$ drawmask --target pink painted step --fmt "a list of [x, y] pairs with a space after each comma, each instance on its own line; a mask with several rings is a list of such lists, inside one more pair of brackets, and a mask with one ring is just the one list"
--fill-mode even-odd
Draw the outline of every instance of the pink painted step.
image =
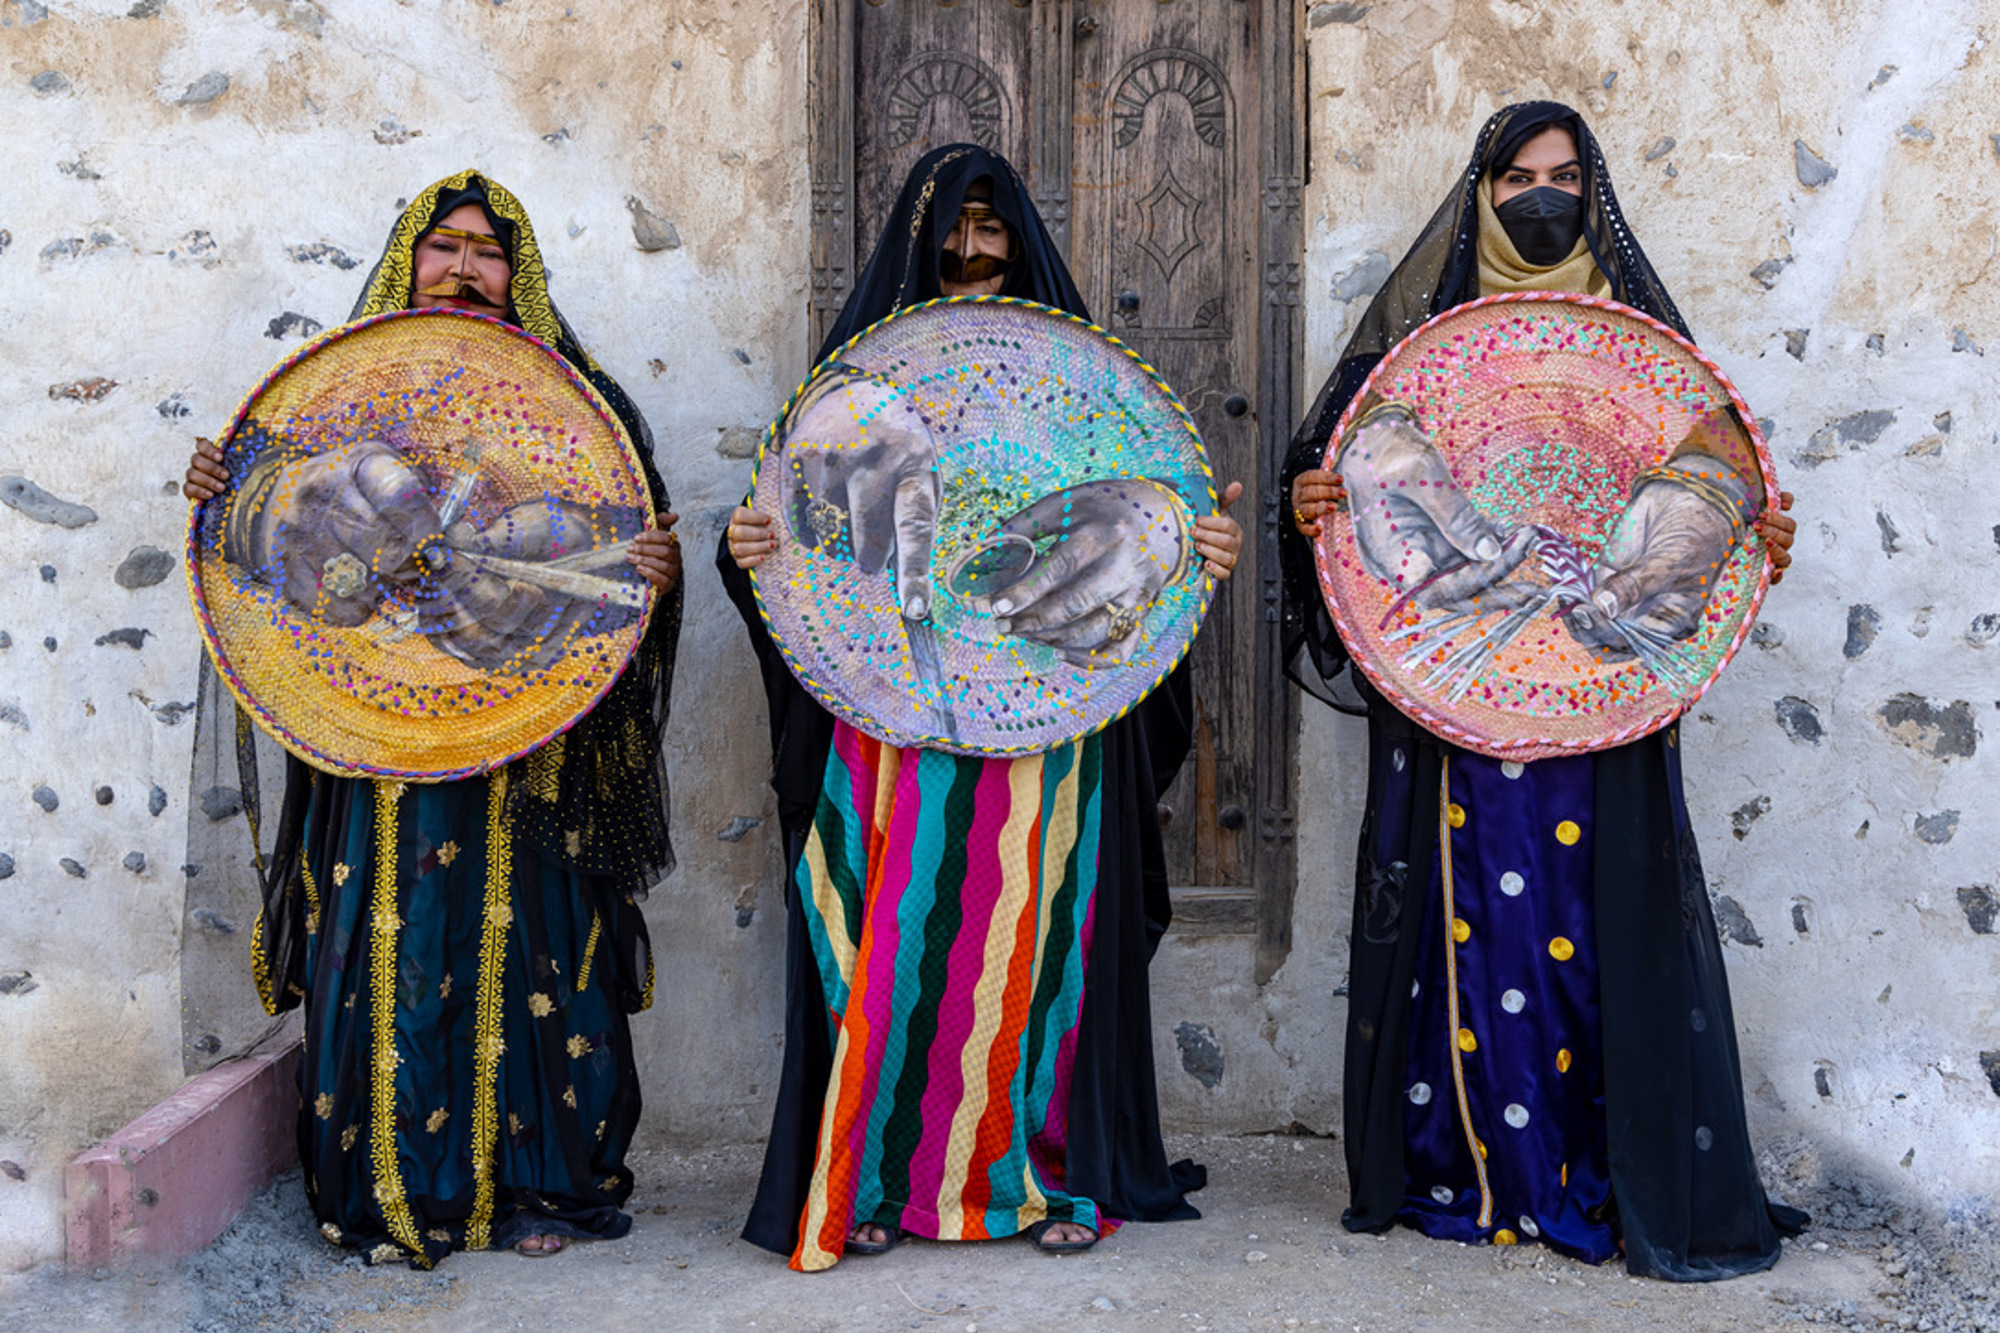
[[70, 1267], [89, 1270], [128, 1267], [142, 1261], [169, 1262], [188, 1256], [211, 1242], [270, 1180], [296, 1163], [297, 1063], [300, 1047], [295, 1042], [274, 1053], [249, 1057], [203, 1072], [101, 1143], [72, 1159], [65, 1171], [67, 1258]]

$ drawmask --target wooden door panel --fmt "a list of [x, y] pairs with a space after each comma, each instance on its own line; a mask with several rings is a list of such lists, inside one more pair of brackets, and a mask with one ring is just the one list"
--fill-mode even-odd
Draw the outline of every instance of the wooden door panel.
[[[1258, 106], [1258, 6], [1239, 0], [1139, 4], [1124, 0], [1078, 0], [1072, 262], [1100, 320], [1156, 367], [1187, 403], [1209, 448], [1219, 487], [1240, 479], [1248, 487], [1238, 514], [1248, 525], [1256, 510], [1258, 432], [1246, 409], [1256, 392], [1259, 328], [1254, 165], [1259, 136], [1242, 109]], [[1249, 554], [1240, 584], [1221, 592], [1191, 656], [1197, 714], [1194, 753], [1163, 802], [1171, 881], [1177, 886], [1248, 891], [1254, 882], [1257, 692], [1252, 688], [1257, 648], [1254, 553]]]

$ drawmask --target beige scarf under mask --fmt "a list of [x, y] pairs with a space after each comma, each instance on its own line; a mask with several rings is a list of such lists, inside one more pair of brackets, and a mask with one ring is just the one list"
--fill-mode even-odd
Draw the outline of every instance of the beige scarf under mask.
[[1478, 215], [1477, 252], [1481, 296], [1527, 291], [1577, 292], [1600, 297], [1609, 295], [1610, 284], [1589, 253], [1587, 243], [1581, 235], [1569, 255], [1551, 267], [1532, 265], [1522, 259], [1498, 218], [1492, 200], [1492, 178], [1484, 176], [1477, 185]]

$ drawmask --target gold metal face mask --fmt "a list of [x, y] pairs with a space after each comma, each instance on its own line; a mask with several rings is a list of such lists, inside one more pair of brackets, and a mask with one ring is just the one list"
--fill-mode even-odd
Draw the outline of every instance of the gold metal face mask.
[[[977, 253], [968, 257], [948, 247], [940, 253], [939, 270], [942, 281], [960, 284], [983, 282], [1008, 271], [1018, 255], [1019, 245], [1012, 228], [1008, 226], [1009, 252], [1005, 257]], [[961, 204], [960, 219], [969, 227], [985, 220], [1000, 220], [996, 210], [983, 201], [968, 199]]]

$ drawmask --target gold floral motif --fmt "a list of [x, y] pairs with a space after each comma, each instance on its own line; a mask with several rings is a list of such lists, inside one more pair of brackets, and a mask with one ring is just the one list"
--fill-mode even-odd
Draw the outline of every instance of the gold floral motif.
[[563, 1100], [566, 1106], [574, 1110], [578, 1104], [574, 1086], [573, 1084], [566, 1087], [563, 1096]]
[[333, 1106], [333, 1099], [330, 1093], [322, 1092], [314, 1098], [314, 1107], [316, 1116], [323, 1120], [330, 1119]]
[[517, 1137], [521, 1134], [522, 1125], [516, 1113], [510, 1111], [507, 1115], [510, 1135]]
[[348, 1126], [343, 1130], [340, 1139], [342, 1151], [351, 1151], [358, 1136], [360, 1125], [356, 1123]]
[[567, 854], [573, 857], [581, 854], [582, 840], [580, 832], [576, 830], [568, 830], [565, 835], [565, 845]]
[[453, 985], [453, 977], [448, 972], [442, 979], [439, 986], [439, 993], [440, 999], [449, 998]]
[[496, 1062], [506, 1049], [506, 1045], [502, 1036], [496, 1032], [478, 1039], [477, 1054], [483, 1061]]
[[320, 1225], [320, 1232], [329, 1242], [337, 1245], [341, 1244], [343, 1234], [338, 1226], [331, 1222], [325, 1222]]
[[457, 857], [460, 849], [454, 841], [448, 841], [437, 848], [437, 858], [440, 864], [449, 868]]
[[254, 922], [250, 949], [254, 984], [261, 1004], [268, 1016], [277, 1016], [279, 1010], [263, 942], [265, 930], [265, 914], [261, 909]]
[[528, 998], [528, 1006], [533, 1017], [540, 1018], [547, 1017], [554, 1009], [554, 1005], [549, 996], [540, 992], [534, 992]]
[[513, 918], [513, 911], [510, 904], [503, 898], [497, 901], [489, 899], [485, 912], [486, 923], [495, 931], [503, 931], [510, 926]]
[[442, 1106], [433, 1111], [427, 1119], [426, 1124], [427, 1131], [432, 1134], [438, 1133], [448, 1119], [449, 1111]]
[[336, 863], [333, 872], [332, 877], [336, 886], [344, 886], [351, 873], [351, 868], [346, 862]]
[[402, 1257], [402, 1252], [395, 1243], [383, 1242], [369, 1251], [368, 1257], [370, 1264], [381, 1265], [396, 1261]]
[[605, 1120], [600, 1120], [596, 1126], [595, 1137], [601, 1141], [604, 1137], [608, 1122]]
[[605, 1177], [599, 1188], [605, 1192], [614, 1192], [623, 1184], [622, 1177], [615, 1175]]
[[592, 1053], [594, 1048], [588, 1038], [579, 1034], [569, 1038], [567, 1045], [568, 1053], [572, 1059], [580, 1059]]
[[451, 1238], [449, 1231], [443, 1228], [431, 1228], [425, 1232], [426, 1237], [433, 1242], [443, 1244], [450, 1244]]

